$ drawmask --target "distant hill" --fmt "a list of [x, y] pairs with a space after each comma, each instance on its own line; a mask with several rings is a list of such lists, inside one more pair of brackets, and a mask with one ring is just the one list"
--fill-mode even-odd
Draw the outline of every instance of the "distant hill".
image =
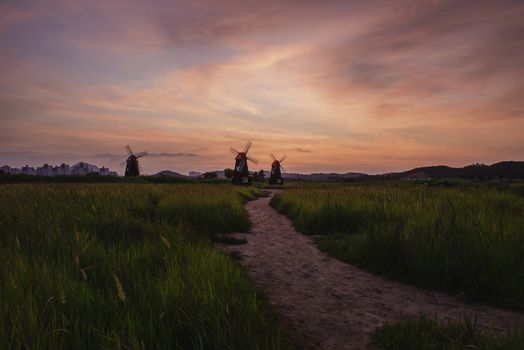
[[[367, 180], [401, 180], [450, 179], [454, 178], [465, 179], [478, 179], [482, 180], [499, 179], [524, 179], [524, 161], [502, 161], [491, 165], [479, 164], [474, 164], [463, 167], [456, 168], [443, 165], [420, 167], [415, 168], [407, 171], [388, 173], [377, 175], [368, 175], [364, 173], [357, 172], [339, 173], [314, 173], [310, 174], [292, 173], [282, 173], [283, 179], [290, 179], [310, 181], [331, 181], [338, 182]], [[155, 176], [178, 176], [186, 178], [194, 178], [203, 174], [197, 172], [190, 172], [194, 176], [185, 176], [178, 173], [168, 171], [164, 171], [154, 175]], [[211, 171], [217, 173], [218, 178], [225, 178], [223, 170]], [[266, 178], [269, 177], [270, 171], [265, 171]], [[176, 175], [169, 175], [165, 173], [171, 173]]]
[[339, 181], [349, 179], [354, 179], [367, 175], [363, 173], [348, 172], [343, 174], [335, 173], [314, 173], [310, 174], [288, 173], [282, 173], [282, 177], [286, 179], [293, 179], [315, 181]]
[[[361, 176], [367, 175], [363, 173], [356, 173], [351, 172], [342, 174], [336, 173], [315, 173], [311, 174], [291, 173], [282, 173], [283, 178], [288, 179], [293, 179], [315, 181], [340, 181], [340, 180], [357, 178]], [[226, 178], [223, 170], [219, 170], [215, 171], [209, 171], [217, 174], [218, 178]], [[191, 171], [189, 177], [194, 178], [201, 176], [203, 173]], [[270, 171], [264, 170], [266, 178], [270, 176]]]
[[[224, 170], [217, 170], [215, 171], [206, 171], [209, 173], [215, 173], [217, 174], [217, 178], [221, 179], [225, 179], [226, 177], [224, 173]], [[189, 177], [195, 179], [193, 178], [198, 178], [202, 176], [205, 172], [190, 171], [189, 174], [190, 174]]]
[[170, 177], [184, 179], [192, 179], [188, 176], [187, 176], [180, 174], [180, 173], [168, 170], [164, 170], [150, 176], [157, 177]]
[[463, 179], [524, 179], [524, 161], [502, 161], [491, 165], [479, 164], [474, 164], [459, 168], [450, 167], [441, 165], [437, 166], [419, 167], [408, 171], [372, 176], [369, 177], [375, 177], [387, 179], [407, 180], [424, 179], [462, 178]]

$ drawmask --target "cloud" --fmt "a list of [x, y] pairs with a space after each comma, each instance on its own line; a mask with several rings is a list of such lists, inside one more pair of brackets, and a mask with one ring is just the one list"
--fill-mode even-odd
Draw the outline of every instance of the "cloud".
[[302, 153], [314, 153], [313, 151], [306, 149], [302, 148], [298, 147], [300, 148], [293, 149], [296, 151]]
[[0, 156], [35, 156], [42, 155], [42, 153], [41, 152], [31, 151], [0, 151]]
[[[524, 26], [520, 19], [524, 12], [523, 3], [516, 1], [506, 1], [502, 4], [489, 1], [439, 1], [431, 3], [416, 3], [403, 1], [405, 6], [393, 7], [389, 14], [377, 10], [375, 17], [378, 21], [357, 35], [343, 36], [339, 42], [313, 51], [294, 65], [297, 75], [309, 77], [307, 82], [332, 98], [334, 102], [344, 99], [361, 103], [365, 98], [372, 113], [378, 117], [382, 114], [384, 105], [396, 106], [407, 105], [446, 109], [452, 104], [461, 100], [463, 106], [472, 107], [479, 106], [483, 109], [499, 106], [499, 116], [519, 114], [522, 104], [518, 99], [505, 100], [505, 96], [519, 94], [522, 90], [521, 83], [524, 72], [523, 66], [524, 58]], [[405, 108], [396, 113], [390, 111], [385, 115], [400, 116], [407, 113]], [[468, 118], [462, 109], [458, 114]], [[485, 118], [495, 117], [489, 113]], [[477, 113], [478, 117], [483, 118], [482, 113]], [[313, 67], [315, 74], [310, 74]]]
[[[148, 152], [146, 156], [149, 157], [173, 158], [182, 157], [198, 157], [198, 155], [196, 155], [198, 154], [178, 152], [180, 153], [162, 152], [157, 153], [155, 152]], [[127, 155], [123, 152], [122, 154], [110, 153], [102, 153], [94, 154], [93, 157], [104, 158], [118, 159], [127, 157], [125, 156]]]
[[[38, 2], [13, 2], [0, 5], [0, 52], [0, 124], [2, 149], [16, 152], [34, 149], [46, 154], [91, 154], [104, 160], [119, 162], [124, 155], [122, 144], [139, 144], [141, 149], [177, 149], [185, 152], [155, 152], [142, 163], [153, 170], [166, 168], [174, 157], [187, 169], [229, 163], [228, 146], [254, 139], [254, 155], [283, 149], [295, 153], [287, 166], [313, 169], [345, 167], [349, 164], [373, 168], [387, 159], [393, 164], [446, 159], [459, 162], [465, 151], [473, 157], [516, 158], [524, 145], [519, 133], [524, 127], [524, 23], [523, 1], [439, 0], [428, 2], [401, 0], [393, 3], [383, 0], [357, 1], [306, 1], [290, 0], [265, 2], [232, 0], [170, 1], [92, 1], [84, 3], [54, 0], [42, 4]], [[327, 155], [318, 160], [307, 155], [312, 152]], [[208, 149], [203, 153], [197, 151], [202, 144]], [[106, 152], [122, 149], [122, 154]], [[490, 150], [502, 149], [498, 155]]]
[[169, 157], [167, 158], [174, 157], [198, 157], [198, 155], [197, 154], [189, 153], [176, 153], [162, 152], [160, 153], [148, 153], [147, 157]]

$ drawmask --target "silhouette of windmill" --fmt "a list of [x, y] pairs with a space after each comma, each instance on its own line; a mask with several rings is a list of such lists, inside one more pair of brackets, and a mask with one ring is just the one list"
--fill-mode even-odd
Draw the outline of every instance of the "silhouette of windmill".
[[232, 184], [242, 184], [249, 185], [252, 181], [252, 177], [249, 173], [248, 166], [248, 160], [254, 163], [254, 164], [258, 164], [258, 160], [255, 159], [247, 154], [252, 144], [251, 141], [248, 141], [245, 146], [243, 151], [241, 153], [233, 148], [229, 148], [231, 153], [235, 154], [235, 162], [234, 173], [232, 179]]
[[273, 160], [271, 167], [271, 171], [269, 179], [269, 184], [275, 184], [282, 185], [284, 184], [282, 176], [282, 171], [285, 171], [281, 164], [287, 157], [287, 155], [284, 155], [281, 159], [277, 159], [273, 154], [270, 154]]
[[138, 158], [142, 157], [148, 154], [147, 151], [141, 152], [134, 154], [131, 149], [129, 145], [126, 145], [125, 148], [127, 152], [128, 156], [128, 157], [125, 161], [121, 163], [121, 167], [122, 166], [126, 165], [125, 176], [139, 176], [140, 174], [140, 169], [138, 161]]

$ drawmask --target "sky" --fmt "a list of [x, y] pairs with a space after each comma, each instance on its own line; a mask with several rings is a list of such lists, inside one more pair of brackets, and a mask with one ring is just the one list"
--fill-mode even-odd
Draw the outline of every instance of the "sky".
[[411, 169], [418, 166], [444, 164], [452, 166], [524, 159], [524, 1], [501, 0], [345, 0], [269, 0], [263, 1], [241, 0], [110, 0], [51, 0], [47, 1], [1, 0], [0, 5], [0, 163], [12, 166], [89, 162], [124, 173], [119, 164], [126, 158], [125, 145], [129, 143], [135, 152], [147, 150], [150, 154], [140, 160], [144, 173], [150, 174], [166, 169], [182, 172], [216, 170], [234, 166], [230, 146], [240, 150], [249, 139], [253, 142], [250, 154], [261, 162], [253, 169], [269, 169], [272, 154], [289, 156], [285, 163], [287, 172], [354, 172], [379, 173]]

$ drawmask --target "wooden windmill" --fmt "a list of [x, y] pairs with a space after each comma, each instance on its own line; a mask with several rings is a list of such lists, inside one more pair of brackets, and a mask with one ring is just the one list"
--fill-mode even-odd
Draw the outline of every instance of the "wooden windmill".
[[148, 154], [147, 151], [141, 152], [134, 154], [131, 149], [129, 145], [125, 146], [128, 156], [126, 160], [127, 161], [122, 162], [121, 165], [126, 165], [125, 176], [139, 176], [140, 174], [140, 169], [138, 161], [138, 158], [142, 157]]
[[252, 144], [249, 140], [245, 146], [243, 151], [241, 153], [233, 148], [229, 148], [231, 153], [235, 154], [235, 162], [234, 173], [232, 179], [232, 184], [240, 184], [249, 185], [252, 181], [252, 177], [249, 172], [248, 167], [248, 160], [254, 163], [254, 164], [258, 164], [258, 161], [247, 154]]
[[287, 155], [284, 155], [281, 159], [277, 159], [273, 154], [269, 155], [272, 157], [273, 161], [271, 167], [271, 171], [269, 179], [269, 184], [273, 184], [282, 185], [284, 184], [282, 176], [282, 172], [284, 169], [281, 164], [287, 157]]

